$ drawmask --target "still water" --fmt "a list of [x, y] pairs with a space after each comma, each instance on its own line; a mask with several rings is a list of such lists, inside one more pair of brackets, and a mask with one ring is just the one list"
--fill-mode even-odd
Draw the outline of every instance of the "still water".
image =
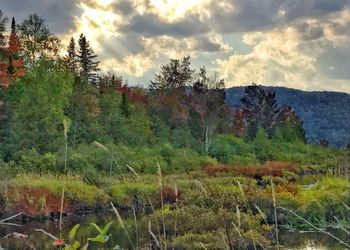
[[[0, 250], [4, 249], [9, 250], [40, 249], [58, 249], [53, 246], [53, 240], [41, 232], [36, 232], [35, 229], [42, 229], [54, 235], [58, 238], [63, 238], [67, 239], [69, 230], [75, 225], [79, 223], [81, 226], [77, 234], [77, 240], [80, 242], [86, 242], [87, 238], [97, 236], [97, 231], [89, 224], [92, 223], [102, 226], [113, 220], [115, 221], [112, 226], [110, 232], [111, 236], [108, 242], [104, 245], [90, 245], [90, 249], [131, 249], [131, 248], [123, 230], [119, 226], [113, 213], [100, 213], [98, 214], [76, 215], [71, 215], [63, 218], [62, 236], [60, 236], [58, 229], [59, 225], [58, 221], [47, 220], [43, 221], [31, 221], [24, 224], [20, 227], [8, 226], [0, 226]], [[346, 249], [326, 235], [317, 233], [280, 232], [280, 243], [284, 246], [280, 249], [311, 250], [335, 250]], [[26, 238], [14, 239], [13, 237], [5, 238], [3, 237], [14, 232], [20, 233], [29, 236]], [[130, 237], [134, 239], [136, 237], [131, 233]], [[134, 228], [129, 228], [132, 233]], [[128, 224], [132, 225], [131, 220]], [[114, 248], [117, 246], [121, 248]]]

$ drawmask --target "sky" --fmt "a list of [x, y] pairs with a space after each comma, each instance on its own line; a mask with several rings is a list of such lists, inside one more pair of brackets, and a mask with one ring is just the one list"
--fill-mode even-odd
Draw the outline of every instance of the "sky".
[[350, 0], [168, 0], [1, 0], [0, 9], [9, 17], [15, 16], [18, 24], [32, 13], [36, 13], [44, 18], [50, 30], [62, 39], [62, 43], [65, 47], [72, 36], [78, 39], [80, 33], [84, 33], [101, 61], [100, 66], [105, 72], [110, 71], [121, 75], [131, 85], [139, 84], [145, 86], [154, 78], [154, 74], [160, 70], [160, 66], [169, 62], [169, 58], [181, 58], [188, 55], [192, 57], [192, 67], [196, 69], [205, 65], [209, 73], [218, 72], [225, 80], [227, 87], [256, 83], [265, 85], [290, 87], [304, 90], [339, 91], [350, 93]]

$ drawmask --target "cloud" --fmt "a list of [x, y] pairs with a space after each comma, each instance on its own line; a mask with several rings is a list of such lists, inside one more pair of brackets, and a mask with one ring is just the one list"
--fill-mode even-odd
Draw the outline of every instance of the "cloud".
[[79, 0], [59, 0], [61, 1], [45, 0], [1, 0], [1, 4], [0, 8], [4, 11], [5, 15], [10, 17], [14, 16], [18, 24], [29, 16], [29, 14], [35, 13], [44, 18], [50, 30], [55, 33], [60, 34], [65, 33], [74, 28], [74, 21], [73, 16], [79, 16], [81, 12], [77, 5]]
[[237, 53], [228, 57], [227, 59], [217, 59], [217, 65], [219, 70], [228, 80], [229, 84], [234, 85], [254, 82], [272, 85], [286, 86], [308, 90], [316, 89], [319, 90], [334, 90], [350, 92], [350, 86], [349, 82], [350, 78], [349, 70], [350, 66], [349, 62], [350, 54], [350, 35], [338, 30], [345, 31], [344, 27], [350, 24], [346, 17], [350, 14], [348, 9], [336, 14], [344, 17], [337, 20], [328, 16], [328, 21], [321, 21], [317, 19], [303, 19], [298, 22], [264, 31], [248, 32], [243, 37], [244, 42], [252, 46], [252, 50], [248, 53], [244, 54]]
[[137, 15], [132, 18], [130, 22], [122, 27], [121, 30], [126, 33], [130, 32], [140, 34], [147, 37], [166, 35], [177, 37], [189, 37], [194, 35], [206, 33], [209, 31], [208, 26], [203, 23], [195, 16], [190, 16], [179, 20], [175, 22], [168, 22], [160, 19], [157, 15], [151, 14], [144, 15]]
[[80, 33], [84, 33], [97, 54], [104, 71], [113, 70], [132, 80], [130, 84], [142, 82], [146, 85], [163, 64], [167, 63], [170, 58], [180, 58], [190, 54], [196, 67], [206, 65], [207, 69], [219, 71], [230, 85], [255, 82], [271, 85], [281, 85], [310, 90], [337, 90], [350, 92], [350, 77], [348, 72], [350, 52], [350, 0], [258, 0], [225, 0], [219, 1], [209, 0], [61, 0], [1, 0], [1, 7], [8, 16], [16, 16], [17, 20], [22, 20], [33, 12], [43, 16], [51, 30], [57, 33], [66, 46], [72, 35], [77, 39]]

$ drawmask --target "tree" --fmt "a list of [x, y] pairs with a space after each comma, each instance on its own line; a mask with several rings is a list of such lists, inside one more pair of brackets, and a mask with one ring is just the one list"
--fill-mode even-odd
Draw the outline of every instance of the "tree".
[[67, 54], [64, 59], [65, 63], [67, 67], [72, 73], [76, 73], [77, 69], [77, 63], [76, 46], [75, 41], [73, 37], [72, 37], [70, 41], [69, 45], [67, 49]]
[[8, 22], [8, 18], [4, 16], [4, 15], [1, 9], [0, 10], [0, 47], [2, 47], [6, 45], [6, 39], [5, 35], [7, 22]]
[[251, 140], [254, 138], [259, 128], [259, 127], [263, 128], [270, 137], [273, 135], [279, 109], [277, 107], [275, 96], [275, 92], [254, 84], [246, 87], [244, 96], [241, 99], [243, 110], [247, 115], [247, 138]]
[[234, 108], [232, 112], [232, 118], [231, 129], [234, 135], [241, 138], [245, 136], [247, 131], [246, 132], [247, 128], [246, 116], [242, 108]]
[[93, 84], [96, 84], [97, 76], [97, 72], [99, 71], [98, 64], [99, 66], [99, 61], [97, 61], [93, 60], [98, 56], [94, 54], [94, 52], [86, 38], [82, 33], [79, 38], [78, 45], [79, 43], [79, 52], [77, 56], [81, 69], [81, 76], [85, 78], [88, 81]]
[[64, 114], [64, 110], [68, 103], [69, 97], [71, 95], [73, 78], [69, 72], [60, 64], [54, 61], [40, 60], [32, 70], [16, 84], [11, 86], [8, 92], [13, 98], [8, 97], [10, 100], [12, 114], [10, 121], [10, 136], [8, 141], [9, 145], [10, 153], [34, 148], [40, 153], [57, 150], [62, 144], [64, 139], [63, 132], [63, 121], [68, 119]]
[[71, 97], [69, 101], [69, 106], [66, 111], [68, 116], [71, 120], [71, 129], [69, 133], [73, 145], [84, 142], [93, 142], [94, 140], [98, 140], [99, 131], [98, 122], [98, 116], [100, 112], [100, 108], [99, 103], [98, 94], [97, 90], [87, 83], [86, 79], [76, 76], [74, 81], [73, 88], [73, 92]]
[[33, 67], [35, 62], [41, 57], [49, 58], [54, 58], [58, 56], [60, 45], [58, 38], [53, 35], [49, 30], [46, 25], [44, 20], [36, 14], [32, 14], [18, 26], [18, 30], [20, 35], [20, 40], [23, 48], [22, 50], [23, 56], [26, 62], [27, 66]]
[[216, 131], [219, 127], [221, 122], [224, 120], [226, 115], [228, 115], [229, 109], [225, 102], [225, 85], [224, 80], [219, 78], [218, 74], [215, 74], [211, 77], [207, 77], [205, 67], [200, 69], [198, 79], [194, 82], [193, 90], [190, 97], [191, 105], [192, 109], [198, 113], [201, 117], [202, 137], [202, 141], [204, 145], [204, 151], [208, 152], [210, 146], [212, 141], [212, 137]]
[[122, 114], [123, 115], [127, 118], [129, 118], [130, 114], [130, 107], [129, 103], [128, 98], [126, 95], [126, 93], [122, 93], [122, 100], [120, 105], [120, 109]]
[[305, 143], [306, 143], [306, 139], [305, 132], [303, 128], [303, 123], [299, 118], [294, 109], [290, 106], [284, 105], [279, 110], [277, 117], [277, 122], [276, 126], [275, 137], [279, 137], [279, 138], [284, 140], [285, 141], [299, 141]]
[[19, 41], [18, 37], [16, 33], [16, 25], [15, 20], [16, 19], [12, 18], [11, 28], [11, 32], [9, 38], [8, 47], [1, 48], [0, 55], [0, 87], [6, 88], [18, 78], [23, 77], [25, 73], [24, 66], [24, 61], [20, 57], [21, 45]]
[[161, 66], [161, 72], [155, 75], [155, 79], [150, 83], [150, 88], [153, 93], [166, 93], [173, 92], [170, 90], [179, 89], [185, 89], [186, 84], [190, 84], [193, 76], [194, 70], [190, 70], [190, 57], [184, 57], [181, 61], [177, 59], [170, 59], [170, 63], [166, 65]]

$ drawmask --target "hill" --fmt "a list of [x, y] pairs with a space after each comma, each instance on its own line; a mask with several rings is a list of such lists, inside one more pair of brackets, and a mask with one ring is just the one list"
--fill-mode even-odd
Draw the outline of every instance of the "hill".
[[[315, 91], [311, 92], [281, 87], [267, 87], [273, 89], [276, 93], [276, 98], [280, 106], [281, 105], [290, 105], [294, 108], [304, 124], [304, 128], [309, 142], [314, 143], [321, 139], [325, 139], [329, 141], [330, 145], [334, 147], [345, 147], [350, 141], [350, 95], [345, 93], [337, 92]], [[244, 87], [233, 87], [227, 89], [226, 96], [227, 103], [232, 107], [239, 106], [240, 104], [240, 99], [244, 93]]]

